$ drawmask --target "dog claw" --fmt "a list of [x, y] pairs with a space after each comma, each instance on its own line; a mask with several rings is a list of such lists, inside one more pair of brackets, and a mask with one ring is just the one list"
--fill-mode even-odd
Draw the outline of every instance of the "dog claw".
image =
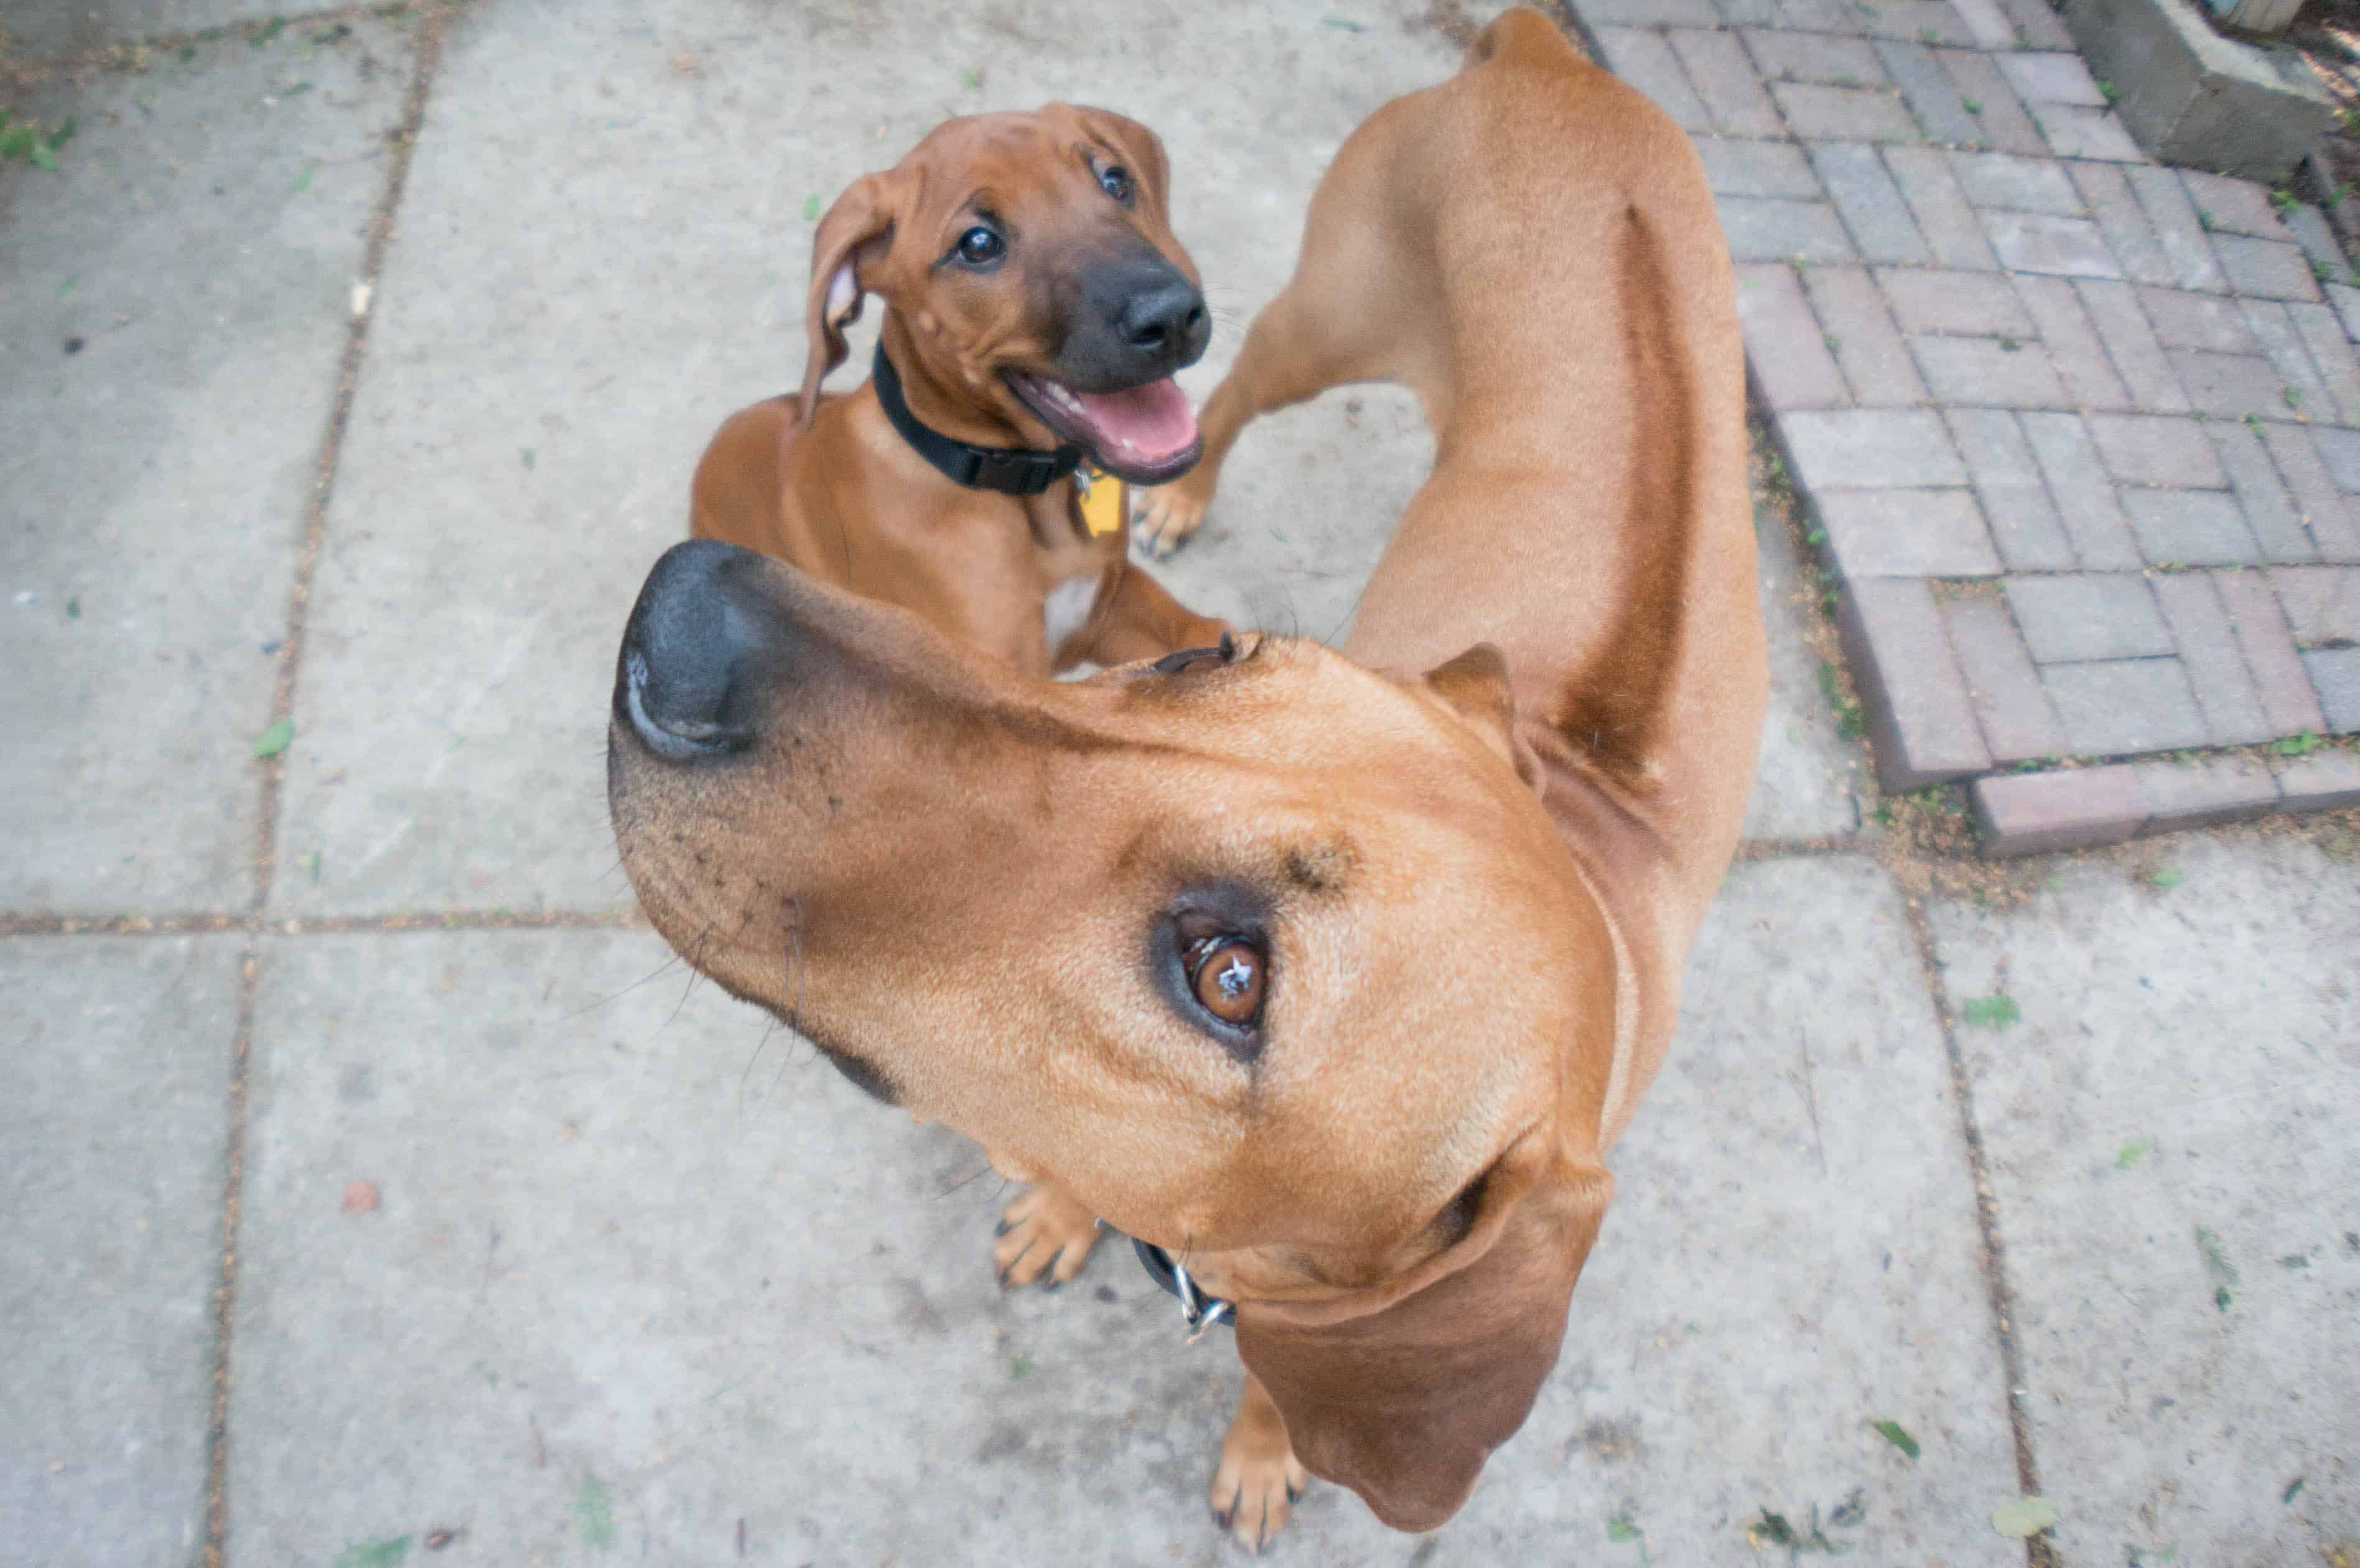
[[993, 1234], [995, 1238], [1005, 1236], [1011, 1227], [1009, 1223], [1003, 1219], [995, 1225]]

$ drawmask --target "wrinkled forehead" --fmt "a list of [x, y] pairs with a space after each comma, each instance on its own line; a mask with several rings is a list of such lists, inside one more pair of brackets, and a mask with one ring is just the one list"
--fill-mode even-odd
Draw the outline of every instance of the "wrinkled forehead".
[[946, 121], [931, 131], [904, 159], [904, 166], [920, 170], [926, 178], [925, 205], [931, 210], [960, 206], [980, 191], [1006, 203], [1088, 176], [1091, 153], [1119, 161], [1120, 151], [1091, 134], [1080, 117], [1059, 105], [1038, 110], [977, 115]]

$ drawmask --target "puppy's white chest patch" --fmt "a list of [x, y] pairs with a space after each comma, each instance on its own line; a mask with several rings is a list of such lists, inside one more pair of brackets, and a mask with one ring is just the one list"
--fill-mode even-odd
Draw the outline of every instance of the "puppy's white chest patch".
[[1053, 659], [1067, 639], [1087, 622], [1099, 591], [1101, 576], [1097, 573], [1067, 579], [1053, 587], [1045, 598], [1043, 611], [1047, 646]]

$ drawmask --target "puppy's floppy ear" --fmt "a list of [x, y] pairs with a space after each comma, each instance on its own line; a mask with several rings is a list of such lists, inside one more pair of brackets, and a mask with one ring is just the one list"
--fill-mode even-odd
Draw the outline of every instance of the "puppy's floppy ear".
[[1312, 1473], [1350, 1487], [1391, 1528], [1419, 1532], [1438, 1528], [1463, 1505], [1491, 1452], [1520, 1427], [1558, 1354], [1572, 1290], [1612, 1193], [1612, 1177], [1598, 1166], [1551, 1160], [1546, 1174], [1520, 1182], [1496, 1168], [1472, 1230], [1434, 1265], [1472, 1247], [1478, 1255], [1367, 1315], [1322, 1323], [1267, 1305], [1245, 1304], [1235, 1329], [1240, 1358], [1278, 1404], [1295, 1455]]
[[1450, 660], [1427, 671], [1423, 678], [1428, 689], [1502, 751], [1526, 784], [1536, 785], [1539, 776], [1537, 758], [1516, 733], [1514, 703], [1504, 656], [1495, 644], [1479, 641]]
[[1160, 218], [1167, 213], [1169, 169], [1164, 147], [1156, 133], [1143, 124], [1108, 110], [1080, 105], [1068, 106], [1091, 138], [1117, 151]]
[[813, 266], [806, 304], [807, 358], [800, 398], [800, 422], [808, 427], [815, 410], [821, 382], [847, 355], [842, 326], [859, 318], [866, 284], [862, 267], [872, 266], [888, 251], [912, 181], [901, 170], [863, 176], [841, 195], [820, 222], [814, 236]]

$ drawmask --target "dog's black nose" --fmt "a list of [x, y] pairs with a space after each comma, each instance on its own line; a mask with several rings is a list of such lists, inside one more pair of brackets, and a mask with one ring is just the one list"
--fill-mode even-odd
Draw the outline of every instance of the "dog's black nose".
[[1135, 291], [1123, 303], [1116, 324], [1123, 342], [1142, 353], [1166, 360], [1174, 370], [1193, 363], [1202, 354], [1209, 337], [1209, 318], [1201, 291], [1176, 273], [1164, 282]]
[[762, 582], [762, 557], [737, 546], [712, 541], [692, 541], [671, 547], [650, 571], [625, 630], [617, 674], [613, 710], [654, 753], [684, 762], [721, 757], [741, 749], [752, 740], [762, 675], [776, 667], [781, 626], [779, 609]]

